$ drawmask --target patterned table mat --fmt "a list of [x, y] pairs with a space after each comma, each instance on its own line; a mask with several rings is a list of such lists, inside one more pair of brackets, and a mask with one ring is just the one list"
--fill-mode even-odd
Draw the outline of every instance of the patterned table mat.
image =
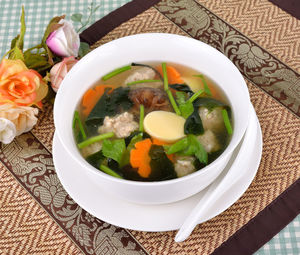
[[[260, 89], [261, 85], [255, 75], [248, 84], [252, 100], [261, 123], [264, 141], [264, 149], [262, 163], [255, 179], [251, 186], [241, 199], [225, 212], [201, 226], [186, 243], [178, 244], [173, 243], [175, 232], [157, 233], [149, 233], [124, 230], [105, 223], [91, 216], [74, 203], [61, 186], [55, 174], [50, 152], [54, 128], [52, 118], [52, 108], [49, 104], [40, 116], [39, 123], [32, 132], [18, 137], [11, 145], [1, 147], [0, 158], [3, 164], [1, 168], [1, 200], [0, 216], [1, 223], [0, 252], [11, 251], [15, 254], [46, 254], [77, 254], [83, 252], [87, 254], [107, 254], [115, 252], [119, 254], [193, 254], [209, 254], [224, 241], [263, 209], [300, 176], [299, 161], [299, 119], [274, 99]], [[239, 61], [250, 65], [252, 56], [252, 63], [259, 65], [262, 56], [264, 61], [278, 66], [273, 71], [279, 68], [293, 72], [287, 77], [298, 78], [287, 81], [285, 77], [277, 79], [274, 83], [282, 81], [292, 87], [300, 77], [292, 69], [299, 70], [299, 54], [294, 48], [300, 35], [298, 30], [289, 37], [289, 44], [282, 38], [276, 38], [277, 44], [265, 47], [275, 56], [286, 63], [281, 57], [281, 44], [286, 43], [287, 52], [294, 60], [289, 63], [290, 69], [272, 56], [259, 47], [252, 52], [256, 41], [261, 46], [266, 40], [259, 41], [259, 33], [263, 33], [266, 38], [272, 37], [272, 29], [267, 29], [261, 24], [254, 24], [255, 32], [248, 27], [257, 19], [251, 15], [253, 20], [245, 20], [242, 13], [237, 13], [236, 1], [223, 0], [223, 5], [235, 9], [223, 10], [222, 3], [216, 1], [209, 7], [210, 0], [205, 2], [212, 12], [193, 1], [185, 1], [163, 1], [157, 5], [118, 27], [96, 44], [98, 45], [125, 35], [143, 32], [166, 32], [197, 36], [201, 39], [207, 38], [209, 44], [222, 40], [221, 33], [236, 36], [250, 43], [251, 47]], [[205, 37], [204, 22], [209, 22], [219, 35], [209, 41], [210, 37]], [[290, 19], [284, 26], [291, 32], [299, 24], [297, 20]], [[287, 15], [276, 9], [272, 18], [274, 23], [270, 22], [274, 27], [279, 15]], [[218, 15], [242, 32], [241, 34], [212, 13], [216, 13], [221, 10]], [[263, 1], [263, 12], [274, 7]], [[268, 250], [259, 250], [260, 254], [267, 254]], [[276, 93], [269, 89], [269, 93], [276, 97]], [[265, 35], [264, 30], [268, 30], [271, 35]], [[200, 26], [201, 34], [198, 27], [194, 28], [192, 24]], [[291, 110], [295, 111], [294, 105], [290, 104]], [[258, 65], [256, 72], [262, 71]], [[242, 35], [248, 35], [253, 41]], [[279, 96], [279, 100], [287, 100]], [[275, 243], [274, 250], [279, 247]], [[15, 178], [7, 171], [9, 169]], [[23, 184], [24, 190], [18, 183]], [[260, 79], [266, 79], [263, 75]], [[178, 12], [183, 13], [176, 16]]]

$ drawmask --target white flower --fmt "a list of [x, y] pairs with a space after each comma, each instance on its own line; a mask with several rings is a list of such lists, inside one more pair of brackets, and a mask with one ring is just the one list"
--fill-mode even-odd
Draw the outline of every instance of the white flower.
[[0, 105], [0, 117], [12, 121], [15, 126], [16, 130], [16, 134], [17, 136], [25, 132], [27, 132], [31, 130], [36, 123], [37, 119], [36, 115], [38, 114], [38, 109], [36, 108], [25, 106], [17, 106], [10, 104], [4, 104]]
[[49, 48], [56, 54], [63, 57], [67, 57], [72, 56], [77, 57], [80, 44], [80, 41], [79, 36], [76, 32], [71, 22], [63, 19], [61, 20], [60, 20], [58, 24], [62, 24], [63, 25], [56, 30], [51, 33], [47, 39], [46, 42]]
[[9, 144], [15, 138], [16, 134], [16, 128], [14, 124], [14, 123], [9, 120], [4, 118], [0, 118], [0, 142], [4, 143], [5, 144]]

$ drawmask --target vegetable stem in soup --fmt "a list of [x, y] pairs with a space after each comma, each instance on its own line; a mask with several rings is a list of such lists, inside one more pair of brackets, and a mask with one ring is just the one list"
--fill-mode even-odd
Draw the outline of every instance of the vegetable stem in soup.
[[116, 69], [106, 75], [92, 88], [85, 93], [74, 114], [73, 129], [74, 135], [78, 148], [82, 155], [93, 167], [113, 177], [136, 181], [162, 181], [177, 178], [199, 171], [212, 162], [224, 151], [230, 140], [233, 130], [230, 105], [221, 88], [208, 77], [191, 68], [173, 63], [153, 63], [134, 63]]

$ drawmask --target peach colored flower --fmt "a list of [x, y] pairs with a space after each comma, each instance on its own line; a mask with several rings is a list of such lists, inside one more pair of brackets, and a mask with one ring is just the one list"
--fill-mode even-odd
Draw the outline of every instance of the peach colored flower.
[[26, 66], [21, 60], [17, 60], [3, 59], [0, 64], [0, 104], [9, 103], [21, 106], [29, 106], [34, 104], [39, 105], [42, 99], [47, 95], [48, 91], [48, 86], [44, 82], [39, 74], [35, 70], [29, 69]]
[[56, 93], [59, 88], [62, 81], [66, 75], [70, 70], [78, 61], [79, 60], [76, 60], [74, 56], [70, 56], [70, 57], [65, 58], [60, 62], [56, 64], [52, 67], [50, 71], [50, 74], [51, 86]]
[[23, 106], [18, 106], [8, 103], [0, 105], [0, 118], [4, 118], [12, 122], [15, 126], [16, 130], [16, 134], [17, 136], [25, 132], [26, 132], [30, 131], [37, 122], [37, 119], [38, 109], [33, 107]]

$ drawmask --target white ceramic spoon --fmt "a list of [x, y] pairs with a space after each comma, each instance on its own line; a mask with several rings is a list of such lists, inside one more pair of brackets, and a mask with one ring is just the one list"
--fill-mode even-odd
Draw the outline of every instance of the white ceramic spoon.
[[[249, 143], [255, 140], [257, 129], [255, 125], [255, 128], [248, 128], [244, 136], [244, 139], [240, 147], [239, 152], [236, 158], [231, 167], [228, 171], [225, 177], [216, 185], [211, 185], [208, 189], [203, 197], [194, 208], [188, 216], [182, 225], [175, 237], [175, 242], [181, 242], [185, 240], [193, 231], [197, 224], [207, 221], [203, 216], [208, 208], [216, 201], [233, 185], [243, 176], [243, 169], [240, 169], [240, 165], [243, 160], [243, 156], [248, 149], [249, 151]], [[253, 107], [252, 107], [251, 113], [249, 119], [249, 123], [256, 122], [255, 117], [255, 113]]]

